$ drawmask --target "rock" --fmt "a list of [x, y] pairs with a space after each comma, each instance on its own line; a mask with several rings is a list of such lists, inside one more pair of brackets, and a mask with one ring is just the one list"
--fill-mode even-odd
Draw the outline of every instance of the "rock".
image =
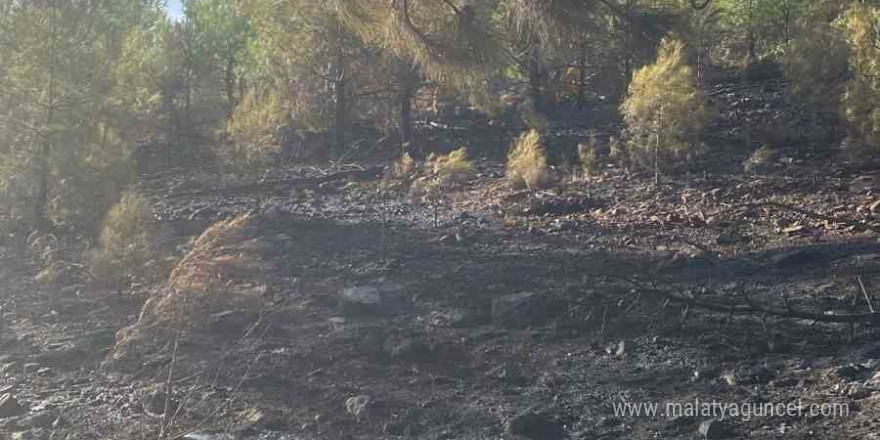
[[46, 429], [51, 428], [58, 418], [57, 415], [50, 411], [44, 411], [24, 418], [19, 422], [19, 426], [27, 428], [35, 428]]
[[721, 421], [712, 419], [701, 422], [698, 429], [700, 435], [707, 440], [719, 439], [726, 438], [729, 434], [729, 433], [726, 427]]
[[0, 375], [5, 376], [13, 374], [14, 369], [18, 366], [18, 362], [11, 362], [3, 364], [0, 368]]
[[41, 367], [42, 366], [38, 363], [28, 363], [23, 366], [23, 372], [26, 376], [27, 375], [37, 372]]
[[179, 404], [180, 403], [173, 399], [167, 399], [167, 394], [163, 391], [154, 391], [147, 395], [146, 400], [144, 403], [144, 408], [147, 413], [148, 414], [155, 417], [163, 416], [166, 408], [166, 401], [167, 401], [169, 409], [172, 413], [177, 410]]
[[371, 399], [370, 396], [364, 395], [358, 395], [360, 396], [349, 397], [345, 402], [345, 408], [348, 413], [354, 415], [359, 421], [362, 417], [366, 416]]
[[850, 364], [849, 365], [841, 366], [835, 369], [834, 374], [843, 379], [849, 381], [857, 379], [862, 373], [862, 369], [859, 365]]
[[194, 432], [192, 433], [188, 433], [181, 437], [182, 440], [232, 440], [232, 437], [226, 434], [221, 434], [205, 432]]
[[383, 304], [381, 292], [377, 287], [369, 286], [357, 286], [359, 287], [344, 288], [342, 294], [341, 305], [343, 312], [350, 314], [369, 313], [381, 313]]
[[559, 304], [548, 296], [530, 292], [503, 296], [492, 301], [491, 310], [492, 321], [495, 325], [506, 328], [519, 329], [543, 324], [553, 317], [559, 310]]
[[99, 330], [94, 332], [88, 336], [90, 346], [95, 349], [100, 349], [104, 348], [111, 347], [116, 343], [116, 333], [112, 330], [107, 329], [103, 330]]
[[18, 414], [22, 409], [15, 397], [10, 393], [7, 393], [0, 395], [0, 418], [10, 417]]
[[270, 431], [278, 431], [286, 428], [286, 424], [278, 417], [270, 416], [267, 412], [257, 408], [251, 408], [237, 413], [235, 425], [233, 429], [233, 435], [237, 438], [253, 435], [263, 430]]
[[432, 349], [419, 340], [414, 338], [405, 337], [389, 336], [383, 344], [383, 351], [392, 358], [406, 361], [419, 362], [426, 362], [432, 360]]
[[526, 380], [520, 373], [519, 369], [515, 363], [511, 362], [505, 362], [490, 369], [485, 375], [490, 378], [496, 379], [503, 382], [515, 384], [522, 384]]
[[560, 440], [565, 438], [565, 430], [563, 425], [559, 420], [540, 413], [528, 412], [514, 417], [507, 421], [504, 426], [504, 432], [507, 437], [514, 438], [524, 438], [534, 440]]

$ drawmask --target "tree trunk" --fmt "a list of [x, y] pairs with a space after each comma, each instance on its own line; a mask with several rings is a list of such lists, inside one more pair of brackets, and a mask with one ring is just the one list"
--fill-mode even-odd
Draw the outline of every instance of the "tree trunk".
[[235, 73], [235, 58], [233, 54], [232, 56], [227, 57], [224, 75], [224, 83], [228, 109], [228, 115], [232, 115], [233, 112], [237, 104], [235, 94], [235, 85], [236, 80]]
[[541, 73], [540, 50], [536, 42], [532, 49], [529, 67], [529, 74], [530, 96], [534, 109], [539, 112], [543, 105], [541, 82]]
[[586, 62], [586, 48], [584, 44], [581, 44], [577, 61], [578, 71], [579, 75], [578, 79], [577, 102], [578, 108], [582, 110], [586, 108], [586, 83], [587, 79]]
[[344, 74], [342, 74], [339, 79], [334, 83], [336, 104], [334, 125], [335, 129], [335, 149], [340, 152], [344, 150], [346, 139], [345, 135], [346, 127], [347, 98], [345, 92], [346, 82], [344, 78]]
[[36, 199], [34, 205], [34, 215], [37, 228], [42, 232], [47, 232], [52, 228], [48, 216], [50, 157], [52, 150], [52, 134], [55, 115], [55, 70], [56, 20], [56, 1], [50, 1], [49, 32], [49, 47], [47, 65], [48, 70], [47, 83], [47, 97], [46, 130], [41, 148], [37, 157], [38, 177]]
[[413, 101], [415, 94], [415, 80], [413, 72], [414, 66], [410, 63], [404, 60], [399, 60], [397, 64], [399, 72], [400, 90], [399, 103], [400, 117], [399, 126], [401, 141], [401, 151], [415, 154], [411, 151], [413, 138], [413, 119], [412, 115]]

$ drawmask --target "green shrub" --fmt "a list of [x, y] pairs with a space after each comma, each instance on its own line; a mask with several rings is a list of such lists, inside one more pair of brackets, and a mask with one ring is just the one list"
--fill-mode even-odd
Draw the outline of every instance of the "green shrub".
[[880, 27], [880, 9], [867, 4], [853, 3], [840, 17], [836, 22], [837, 27], [842, 31], [850, 49], [849, 65], [851, 76], [846, 83], [843, 101], [846, 120], [850, 123], [864, 142], [876, 151], [880, 145], [880, 84], [877, 79], [880, 75], [880, 39], [877, 34]]
[[594, 134], [591, 134], [587, 142], [579, 143], [578, 146], [578, 155], [580, 162], [580, 166], [582, 175], [588, 177], [593, 175], [597, 172], [599, 165], [597, 153], [598, 147], [598, 142]]
[[672, 164], [698, 152], [697, 147], [708, 117], [703, 92], [697, 85], [692, 68], [685, 64], [684, 44], [678, 41], [664, 39], [660, 45], [656, 62], [638, 70], [634, 75], [621, 109], [627, 129], [627, 148], [632, 158], [643, 165], [655, 168]]
[[507, 167], [507, 180], [515, 187], [525, 187], [529, 189], [536, 189], [548, 182], [547, 161], [541, 136], [536, 130], [530, 130], [517, 138], [508, 154]]

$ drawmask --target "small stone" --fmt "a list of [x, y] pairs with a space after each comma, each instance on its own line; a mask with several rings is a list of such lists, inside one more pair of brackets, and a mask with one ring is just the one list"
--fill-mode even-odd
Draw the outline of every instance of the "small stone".
[[565, 438], [565, 430], [563, 425], [559, 420], [540, 413], [528, 412], [514, 417], [507, 421], [504, 426], [505, 435], [511, 438], [524, 438], [534, 440], [560, 440]]
[[22, 409], [19, 404], [15, 397], [10, 393], [7, 393], [0, 395], [0, 418], [10, 417], [15, 415], [19, 413]]
[[712, 419], [701, 422], [698, 432], [707, 440], [721, 439], [727, 437], [729, 433], [723, 423], [720, 421]]
[[359, 420], [364, 416], [366, 416], [367, 410], [371, 400], [370, 396], [364, 395], [360, 395], [349, 398], [345, 401], [345, 408], [348, 413], [353, 415]]

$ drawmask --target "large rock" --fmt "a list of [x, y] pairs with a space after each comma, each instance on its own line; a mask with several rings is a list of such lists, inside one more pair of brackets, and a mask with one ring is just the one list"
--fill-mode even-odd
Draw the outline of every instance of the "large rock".
[[491, 307], [491, 315], [493, 324], [500, 327], [519, 329], [544, 324], [560, 311], [559, 303], [549, 296], [531, 292], [522, 293], [504, 296], [493, 300]]
[[524, 438], [534, 440], [560, 440], [565, 438], [565, 430], [563, 425], [559, 420], [540, 413], [528, 412], [516, 416], [507, 421], [504, 426], [504, 433], [509, 438]]

